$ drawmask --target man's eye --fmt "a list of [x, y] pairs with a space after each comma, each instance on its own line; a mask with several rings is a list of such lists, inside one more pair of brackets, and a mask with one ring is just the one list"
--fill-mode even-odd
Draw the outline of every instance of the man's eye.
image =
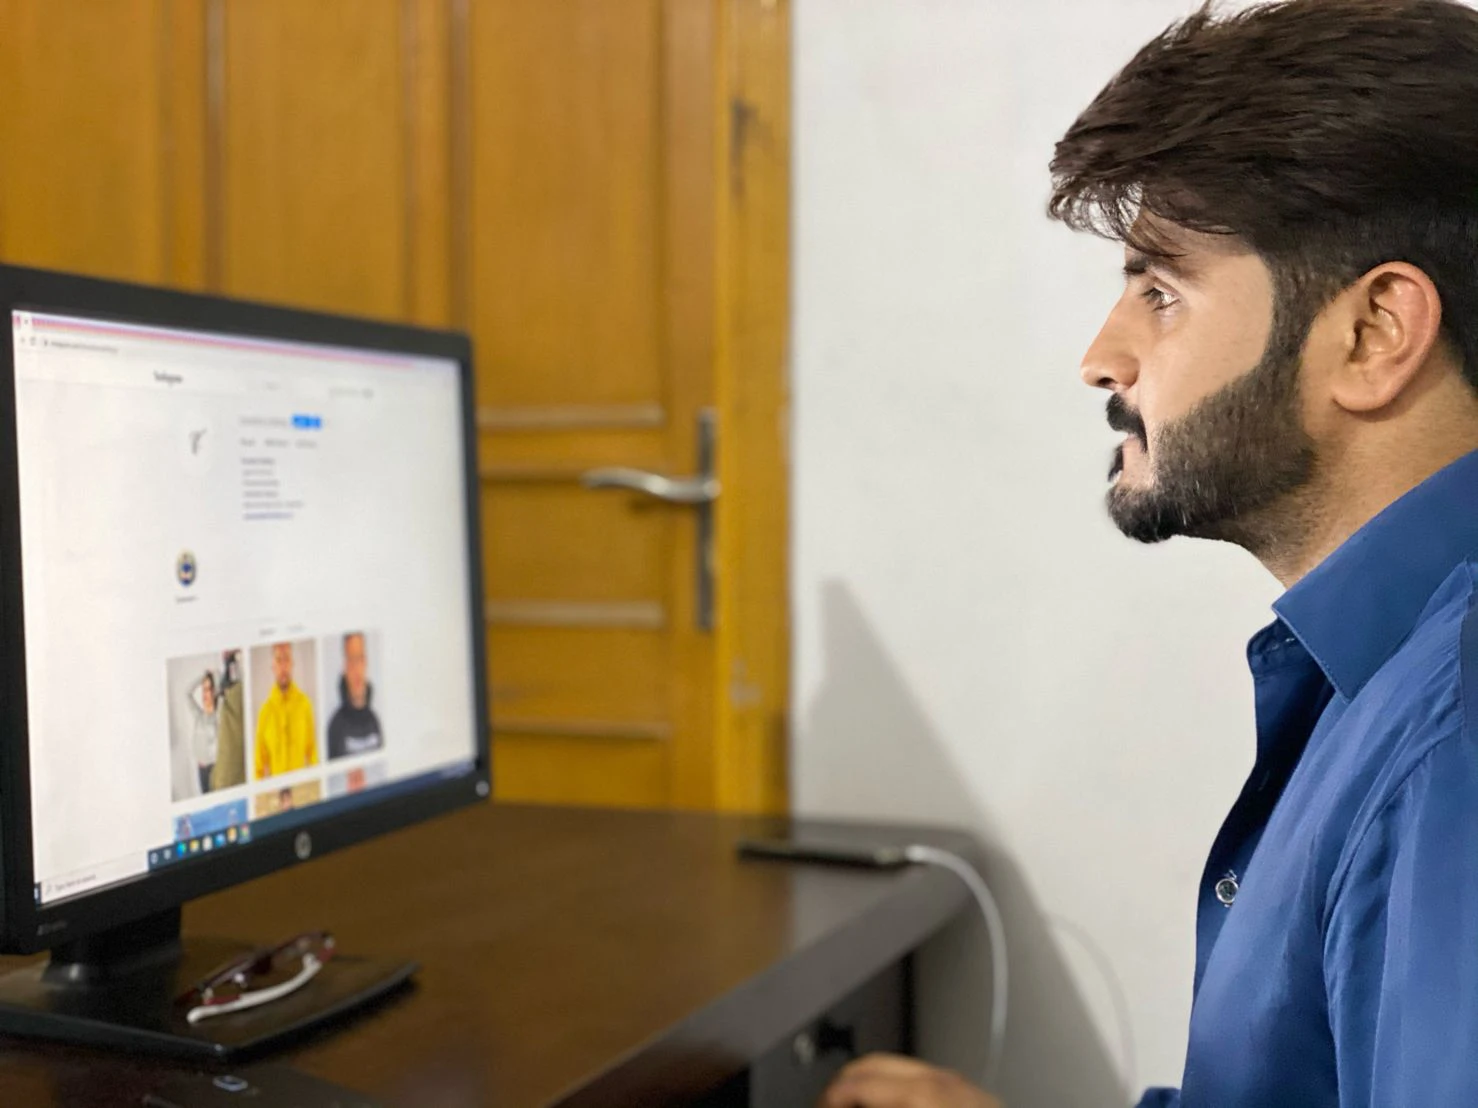
[[1177, 298], [1172, 294], [1156, 286], [1149, 286], [1140, 294], [1151, 306], [1153, 311], [1162, 311], [1177, 302]]

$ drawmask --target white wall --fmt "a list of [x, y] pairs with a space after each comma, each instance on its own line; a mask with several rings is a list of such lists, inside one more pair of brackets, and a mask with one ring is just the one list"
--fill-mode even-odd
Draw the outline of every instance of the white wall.
[[[965, 823], [991, 845], [991, 878], [1008, 902], [1015, 989], [1003, 1089], [1012, 1108], [1102, 1107], [1129, 1098], [1129, 1084], [1178, 1082], [1190, 1001], [1195, 889], [1206, 851], [1252, 760], [1253, 718], [1244, 642], [1265, 621], [1277, 587], [1249, 557], [1229, 547], [1183, 540], [1145, 549], [1117, 536], [1100, 506], [1113, 435], [1103, 422], [1103, 397], [1079, 383], [1077, 362], [1120, 287], [1118, 248], [1068, 233], [1043, 216], [1051, 144], [1134, 49], [1191, 5], [1185, 0], [795, 0], [794, 398], [795, 806], [802, 813]], [[973, 1034], [969, 978], [975, 936], [961, 932], [927, 966], [925, 1050], [965, 1066], [959, 1036]]]

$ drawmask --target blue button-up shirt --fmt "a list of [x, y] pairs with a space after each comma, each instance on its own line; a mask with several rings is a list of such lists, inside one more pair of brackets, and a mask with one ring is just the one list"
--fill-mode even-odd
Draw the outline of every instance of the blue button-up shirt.
[[1286, 593], [1274, 606], [1277, 619], [1252, 639], [1247, 650], [1255, 688], [1257, 755], [1254, 768], [1210, 851], [1199, 891], [1194, 1002], [1182, 1089], [1146, 1093], [1142, 1108], [1436, 1108], [1478, 1106], [1478, 615], [1478, 457], [1477, 451], [1452, 464], [1388, 507]]

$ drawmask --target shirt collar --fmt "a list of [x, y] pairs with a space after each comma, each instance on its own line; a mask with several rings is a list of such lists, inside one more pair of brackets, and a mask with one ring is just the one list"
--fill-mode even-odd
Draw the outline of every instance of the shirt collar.
[[1444, 468], [1380, 512], [1272, 605], [1278, 616], [1310, 653], [1337, 691], [1348, 700], [1353, 698], [1414, 628], [1431, 595], [1462, 561], [1478, 555], [1478, 451], [1471, 452]]

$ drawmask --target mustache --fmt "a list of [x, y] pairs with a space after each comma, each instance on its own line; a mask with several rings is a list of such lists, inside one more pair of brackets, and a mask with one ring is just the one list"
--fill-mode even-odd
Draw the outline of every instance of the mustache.
[[[1129, 407], [1120, 394], [1115, 393], [1108, 399], [1106, 414], [1109, 425], [1114, 431], [1131, 434], [1138, 440], [1143, 450], [1148, 451], [1147, 433], [1141, 417], [1138, 413]], [[1107, 479], [1113, 481], [1123, 469], [1123, 446], [1119, 445], [1114, 451]]]
[[1106, 417], [1111, 430], [1132, 434], [1140, 441], [1141, 445], [1147, 447], [1147, 433], [1142, 419], [1138, 413], [1129, 407], [1120, 394], [1116, 393], [1109, 398], [1106, 408]]

